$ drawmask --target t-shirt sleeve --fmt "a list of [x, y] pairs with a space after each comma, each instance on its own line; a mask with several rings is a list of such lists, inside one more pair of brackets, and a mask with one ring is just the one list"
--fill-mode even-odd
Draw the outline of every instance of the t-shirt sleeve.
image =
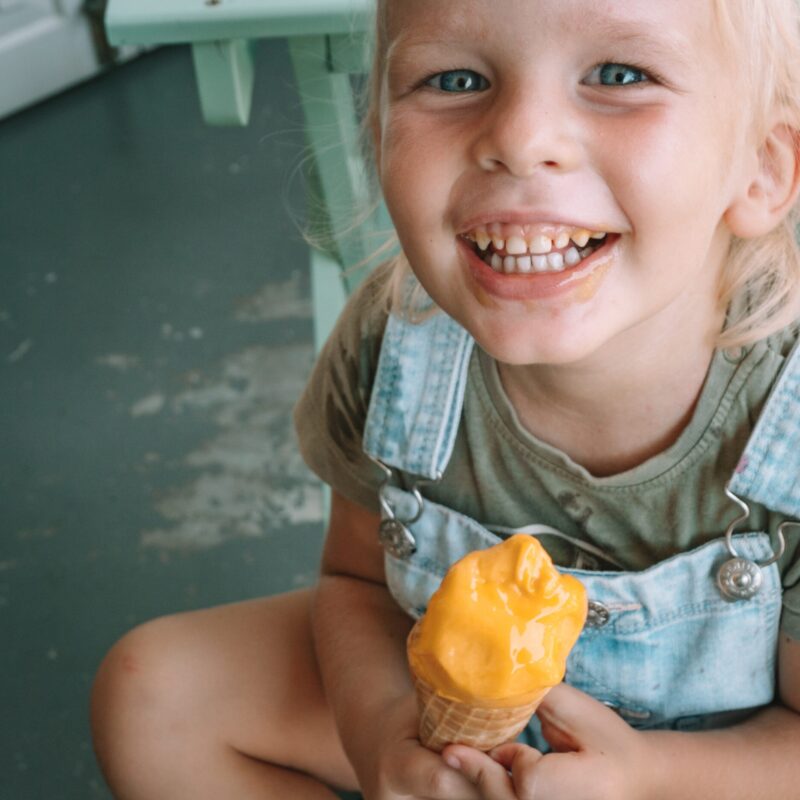
[[787, 550], [795, 553], [795, 557], [782, 575], [783, 588], [783, 607], [781, 623], [781, 631], [794, 640], [800, 641], [800, 534], [797, 529], [793, 526], [787, 530]]
[[784, 600], [781, 627], [781, 631], [787, 636], [793, 640], [800, 642], [800, 608], [798, 605], [800, 598], [796, 596], [793, 598], [788, 598], [784, 595]]
[[[785, 554], [779, 562], [782, 578], [782, 604], [781, 631], [792, 639], [800, 642], [800, 526], [790, 525], [785, 530], [786, 547]], [[785, 360], [789, 358], [794, 347], [798, 345], [798, 332], [797, 325], [789, 327], [774, 335], [768, 341], [768, 345]]]
[[374, 511], [379, 511], [378, 488], [382, 479], [382, 472], [363, 452], [363, 433], [383, 334], [388, 316], [383, 300], [385, 283], [389, 277], [389, 268], [382, 266], [373, 272], [348, 301], [332, 333], [319, 355], [309, 380], [294, 410], [294, 422], [298, 437], [301, 454], [309, 468], [328, 485], [348, 499]]

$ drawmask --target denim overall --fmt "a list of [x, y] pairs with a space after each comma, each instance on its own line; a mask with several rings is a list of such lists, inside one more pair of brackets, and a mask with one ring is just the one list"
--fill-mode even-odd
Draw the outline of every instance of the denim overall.
[[[695, 730], [732, 724], [773, 700], [781, 598], [780, 576], [771, 539], [764, 532], [732, 533], [746, 517], [746, 506], [737, 499], [744, 512], [731, 525], [726, 536], [639, 572], [560, 569], [584, 582], [590, 603], [587, 624], [569, 658], [565, 680], [614, 709], [634, 727]], [[473, 340], [465, 330], [441, 312], [419, 324], [391, 315], [384, 336], [364, 434], [364, 452], [383, 467], [387, 479], [381, 490], [382, 530], [388, 590], [410, 616], [419, 619], [449, 566], [469, 552], [499, 543], [503, 537], [461, 513], [423, 498], [424, 483], [439, 480], [450, 458], [460, 419]], [[790, 415], [800, 388], [800, 357], [796, 349], [776, 385], [729, 486], [730, 491], [793, 517], [800, 517], [800, 437]], [[528, 742], [546, 751], [535, 716], [525, 733]], [[534, 521], [523, 532], [561, 535]], [[398, 487], [400, 473], [408, 489]]]

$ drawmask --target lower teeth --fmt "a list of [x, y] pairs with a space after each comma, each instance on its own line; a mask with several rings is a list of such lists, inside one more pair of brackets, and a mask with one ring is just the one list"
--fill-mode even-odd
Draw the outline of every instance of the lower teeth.
[[562, 257], [560, 267], [552, 265], [549, 261], [536, 263], [536, 257], [527, 256], [526, 261], [531, 263], [530, 268], [526, 262], [520, 265], [519, 260], [515, 258], [515, 265], [510, 269], [506, 268], [507, 257], [502, 257], [494, 253], [487, 252], [479, 254], [483, 261], [495, 271], [508, 274], [519, 274], [561, 272], [571, 267], [577, 266], [597, 249], [600, 244], [587, 246], [578, 250], [580, 259], [573, 264], [567, 264]]

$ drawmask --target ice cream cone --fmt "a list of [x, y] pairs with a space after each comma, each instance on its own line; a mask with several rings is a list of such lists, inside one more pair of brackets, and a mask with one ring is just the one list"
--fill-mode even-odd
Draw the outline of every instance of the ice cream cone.
[[455, 743], [464, 744], [486, 752], [503, 743], [514, 740], [527, 724], [549, 688], [543, 689], [539, 697], [523, 705], [507, 707], [485, 707], [470, 705], [443, 696], [421, 678], [414, 676], [420, 719], [419, 733], [421, 744], [439, 753], [447, 744]]
[[515, 738], [528, 722], [548, 691], [563, 680], [568, 656], [584, 625], [587, 606], [585, 589], [575, 577], [560, 574], [536, 538], [518, 534], [490, 548], [474, 551], [452, 565], [431, 597], [424, 615], [413, 627], [407, 641], [408, 665], [416, 686], [420, 720], [419, 738], [424, 746], [440, 752], [447, 743], [462, 743], [485, 751]]

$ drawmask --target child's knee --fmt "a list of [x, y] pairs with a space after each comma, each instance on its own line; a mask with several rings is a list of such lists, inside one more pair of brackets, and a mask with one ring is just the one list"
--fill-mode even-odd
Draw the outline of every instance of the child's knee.
[[179, 705], [186, 706], [190, 701], [193, 682], [192, 655], [185, 652], [185, 642], [178, 632], [179, 628], [174, 617], [165, 617], [142, 624], [124, 635], [108, 652], [98, 668], [92, 691], [91, 705], [92, 725], [96, 737], [106, 731], [128, 735], [147, 728], [148, 719], [153, 725], [162, 724], [171, 713], [180, 713]]

